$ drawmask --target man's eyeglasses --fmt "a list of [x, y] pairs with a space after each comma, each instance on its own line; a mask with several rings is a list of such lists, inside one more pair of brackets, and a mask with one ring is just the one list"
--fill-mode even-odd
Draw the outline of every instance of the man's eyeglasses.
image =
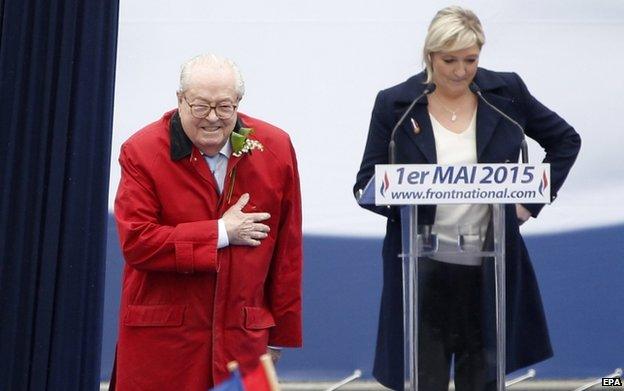
[[190, 104], [185, 95], [184, 100], [190, 108], [191, 113], [193, 117], [200, 119], [207, 118], [210, 114], [212, 110], [215, 110], [215, 113], [218, 118], [223, 120], [230, 119], [235, 112], [237, 107], [238, 106], [227, 103], [222, 103], [215, 106], [210, 105], [198, 104]]

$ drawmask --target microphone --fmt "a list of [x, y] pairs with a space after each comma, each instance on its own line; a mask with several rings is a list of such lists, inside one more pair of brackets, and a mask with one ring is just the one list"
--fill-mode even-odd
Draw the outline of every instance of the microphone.
[[487, 100], [485, 98], [482, 94], [480, 87], [476, 83], [472, 82], [469, 87], [471, 91], [476, 94], [479, 98], [491, 108], [504, 118], [513, 123], [521, 132], [522, 136], [521, 147], [520, 145], [521, 153], [521, 157], [522, 163], [528, 163], [528, 148], [525, 135], [525, 132], [522, 126], [516, 121], [507, 115]]
[[434, 83], [430, 83], [425, 86], [424, 92], [417, 97], [413, 100], [402, 116], [396, 124], [392, 130], [388, 147], [389, 164], [396, 164], [396, 148], [394, 138], [397, 130], [401, 124], [402, 124], [417, 102], [425, 96], [431, 93], [436, 89], [436, 85]]

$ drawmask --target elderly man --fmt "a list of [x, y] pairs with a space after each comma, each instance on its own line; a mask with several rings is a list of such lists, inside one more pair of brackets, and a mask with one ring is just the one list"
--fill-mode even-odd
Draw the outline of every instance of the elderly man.
[[123, 144], [119, 158], [122, 174], [115, 203], [115, 214], [125, 261], [116, 365], [112, 383], [117, 390], [205, 390], [229, 376], [225, 364], [237, 359], [243, 371], [257, 365], [259, 356], [269, 350], [276, 358], [277, 350], [269, 347], [297, 347], [301, 345], [301, 292], [302, 245], [300, 193], [296, 157], [288, 135], [274, 126], [236, 111], [244, 92], [244, 83], [236, 65], [229, 60], [213, 55], [201, 55], [183, 65], [177, 97], [178, 107], [139, 131]]

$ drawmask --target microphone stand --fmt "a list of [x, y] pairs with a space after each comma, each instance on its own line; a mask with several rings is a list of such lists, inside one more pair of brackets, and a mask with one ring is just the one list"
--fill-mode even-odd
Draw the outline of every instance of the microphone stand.
[[533, 369], [529, 369], [526, 374], [523, 375], [513, 379], [511, 379], [505, 382], [505, 387], [509, 387], [522, 381], [530, 379], [535, 377], [536, 373], [537, 372]]
[[329, 388], [324, 391], [333, 391], [361, 377], [362, 373], [361, 370], [358, 369], [353, 372], [353, 374], [339, 382], [333, 385]]
[[436, 85], [432, 83], [428, 83], [423, 92], [412, 101], [392, 130], [388, 146], [388, 150], [389, 164], [396, 164], [396, 149], [394, 137], [397, 130], [400, 126], [405, 120], [408, 115], [412, 110], [416, 103], [425, 96], [431, 93], [436, 90]]
[[[414, 99], [397, 122], [393, 128], [391, 132], [390, 139], [388, 146], [388, 156], [389, 164], [396, 164], [396, 147], [394, 138], [397, 130], [404, 121], [413, 108], [417, 102], [425, 96], [431, 93], [436, 89], [436, 85], [433, 83], [428, 83], [425, 87], [424, 91], [418, 96]], [[360, 189], [356, 192], [355, 196], [359, 203], [365, 189]], [[371, 180], [375, 177], [373, 176]]]
[[473, 82], [470, 86], [470, 90], [478, 96], [480, 100], [481, 100], [501, 116], [509, 121], [515, 125], [521, 131], [522, 137], [520, 149], [521, 149], [521, 160], [524, 164], [528, 163], [528, 148], [525, 135], [525, 132], [523, 128], [519, 123], [503, 112], [487, 100], [483, 95], [480, 88], [477, 84]]
[[[602, 382], [602, 378], [588, 383], [580, 387], [575, 389], [574, 391], [582, 391], [587, 390], [591, 388], [596, 385], [600, 384]], [[610, 374], [603, 377], [604, 378], [618, 378], [622, 377], [623, 372], [621, 368], [617, 368], [614, 372]]]

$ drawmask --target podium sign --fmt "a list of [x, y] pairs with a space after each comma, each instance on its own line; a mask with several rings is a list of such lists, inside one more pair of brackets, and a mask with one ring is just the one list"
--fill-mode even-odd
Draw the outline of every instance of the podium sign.
[[476, 164], [454, 165], [416, 164], [375, 165], [375, 205], [440, 204], [481, 204], [550, 203], [550, 164], [517, 164]]

